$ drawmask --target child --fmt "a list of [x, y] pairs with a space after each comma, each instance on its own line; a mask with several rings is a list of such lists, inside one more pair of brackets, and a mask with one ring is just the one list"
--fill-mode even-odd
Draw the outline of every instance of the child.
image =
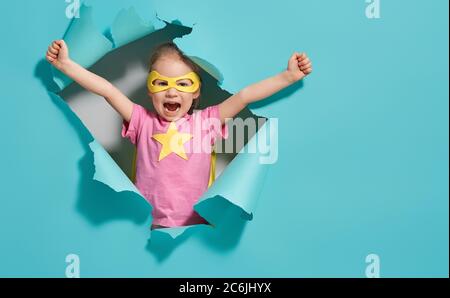
[[137, 147], [136, 172], [136, 186], [153, 207], [153, 218], [152, 229], [208, 223], [197, 213], [193, 210], [193, 206], [207, 189], [210, 176], [211, 150], [217, 137], [227, 137], [226, 120], [232, 118], [249, 104], [266, 98], [295, 82], [300, 80], [312, 72], [311, 62], [305, 54], [294, 53], [289, 60], [287, 70], [245, 88], [219, 104], [200, 111], [194, 111], [200, 95], [201, 81], [198, 75], [198, 67], [173, 43], [169, 42], [158, 47], [150, 60], [150, 71], [147, 82], [148, 93], [156, 113], [151, 112], [139, 105], [135, 104], [117, 88], [103, 78], [87, 70], [70, 59], [68, 47], [63, 40], [56, 40], [48, 48], [46, 59], [55, 67], [86, 89], [105, 98], [108, 102], [123, 118], [122, 136], [128, 138]]

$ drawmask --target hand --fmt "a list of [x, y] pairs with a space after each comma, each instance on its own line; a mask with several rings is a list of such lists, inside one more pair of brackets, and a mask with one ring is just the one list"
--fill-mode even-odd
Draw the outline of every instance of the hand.
[[302, 54], [295, 52], [291, 57], [289, 60], [288, 65], [287, 71], [294, 82], [302, 79], [306, 76], [310, 74], [312, 71], [312, 65], [309, 59], [306, 54], [307, 53], [302, 53]]
[[54, 66], [58, 69], [61, 69], [63, 65], [70, 61], [68, 48], [64, 40], [55, 40], [48, 48], [48, 50], [46, 54], [46, 59]]

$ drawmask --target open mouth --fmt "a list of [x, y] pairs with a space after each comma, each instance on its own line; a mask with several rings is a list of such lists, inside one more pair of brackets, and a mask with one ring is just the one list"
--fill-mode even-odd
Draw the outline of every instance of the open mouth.
[[180, 110], [181, 104], [177, 103], [170, 103], [168, 102], [163, 104], [164, 108], [167, 112], [178, 112], [179, 108]]

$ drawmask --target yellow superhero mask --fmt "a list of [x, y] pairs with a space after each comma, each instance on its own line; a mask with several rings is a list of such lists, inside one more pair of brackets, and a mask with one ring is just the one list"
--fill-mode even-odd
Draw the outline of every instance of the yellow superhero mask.
[[150, 72], [147, 81], [147, 86], [150, 92], [154, 93], [166, 90], [173, 87], [182, 92], [193, 93], [197, 91], [200, 86], [200, 79], [195, 72], [190, 72], [182, 76], [178, 77], [167, 77], [160, 74], [154, 70]]

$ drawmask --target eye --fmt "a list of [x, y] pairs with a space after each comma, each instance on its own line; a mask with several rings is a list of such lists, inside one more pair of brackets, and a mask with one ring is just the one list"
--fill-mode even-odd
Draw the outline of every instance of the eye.
[[154, 85], [159, 86], [167, 86], [167, 81], [157, 80], [156, 79], [153, 83]]
[[190, 86], [194, 83], [191, 80], [187, 79], [182, 79], [184, 80], [177, 81], [177, 85], [179, 86], [186, 87]]

